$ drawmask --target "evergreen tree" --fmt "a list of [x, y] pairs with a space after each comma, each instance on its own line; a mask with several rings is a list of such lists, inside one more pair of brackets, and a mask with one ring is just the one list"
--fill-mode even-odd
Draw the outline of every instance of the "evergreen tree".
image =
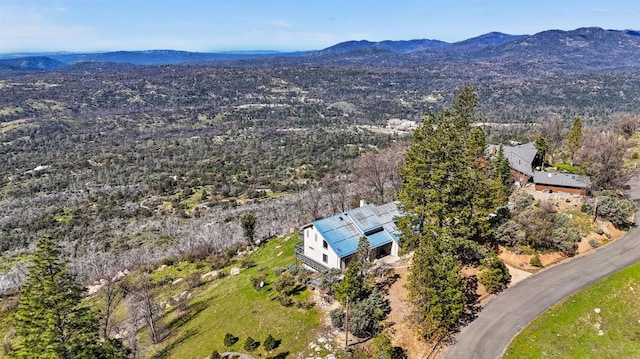
[[400, 209], [405, 215], [398, 220], [398, 225], [403, 234], [403, 245], [409, 249], [415, 248], [419, 242], [419, 237], [432, 228], [448, 228], [454, 237], [471, 238], [477, 239], [485, 235], [488, 228], [488, 216], [499, 204], [499, 198], [491, 194], [490, 189], [495, 187], [487, 176], [486, 170], [477, 156], [485, 152], [478, 149], [485, 143], [471, 125], [474, 120], [473, 112], [478, 100], [471, 87], [464, 87], [453, 104], [452, 109], [447, 109], [438, 115], [428, 114], [421, 124], [414, 132], [413, 140], [405, 155], [405, 162], [400, 171], [402, 187], [399, 193]]
[[31, 264], [28, 277], [20, 292], [19, 306], [15, 318], [17, 339], [16, 350], [11, 354], [18, 358], [111, 358], [126, 357], [127, 352], [118, 341], [107, 341], [108, 345], [103, 348], [99, 343], [99, 322], [88, 308], [81, 305], [82, 296], [84, 289], [79, 283], [75, 282], [65, 262], [60, 258], [61, 250], [57, 242], [53, 238], [45, 237], [38, 242], [36, 251]]
[[504, 154], [504, 149], [502, 145], [500, 145], [495, 157], [494, 164], [494, 170], [493, 175], [494, 179], [498, 181], [502, 187], [504, 195], [505, 194], [503, 203], [506, 202], [506, 198], [511, 194], [513, 181], [511, 174], [509, 161]]
[[369, 294], [369, 286], [361, 270], [360, 263], [356, 261], [352, 261], [349, 265], [347, 270], [344, 275], [343, 279], [338, 283], [334, 285], [335, 299], [344, 305], [348, 297], [351, 302], [361, 298]]
[[540, 135], [537, 135], [534, 141], [534, 147], [536, 148], [537, 152], [535, 161], [536, 163], [541, 165], [541, 167], [545, 167], [544, 166], [545, 157], [548, 151], [549, 147], [548, 143], [546, 138]]
[[465, 285], [460, 275], [460, 266], [453, 255], [450, 243], [454, 241], [452, 237], [443, 233], [434, 234], [435, 230], [425, 234], [414, 254], [412, 266], [407, 285], [409, 301], [412, 305], [412, 317], [415, 325], [420, 335], [427, 340], [438, 340], [452, 333], [457, 327], [466, 307]]
[[255, 233], [255, 229], [257, 218], [253, 212], [247, 212], [241, 216], [241, 226], [243, 230], [243, 234], [249, 243], [252, 248], [255, 244], [254, 239]]
[[370, 256], [370, 244], [367, 238], [363, 236], [359, 240], [355, 256], [355, 261], [359, 262], [360, 273], [361, 277], [365, 275], [371, 267]]
[[573, 166], [574, 157], [576, 153], [582, 145], [582, 126], [580, 117], [576, 117], [568, 133], [567, 138], [567, 146], [570, 156], [570, 162]]
[[266, 351], [271, 351], [277, 347], [279, 343], [271, 334], [268, 334], [268, 335], [264, 341], [264, 342], [263, 346]]
[[471, 126], [475, 119], [473, 112], [479, 100], [472, 88], [467, 86], [461, 90], [450, 109], [445, 110], [438, 115], [428, 114], [419, 127], [415, 130], [413, 140], [405, 155], [405, 163], [400, 172], [403, 183], [399, 194], [400, 208], [403, 215], [398, 221], [402, 242], [409, 249], [415, 249], [412, 266], [407, 285], [416, 326], [421, 335], [428, 340], [443, 338], [456, 329], [467, 306], [466, 286], [460, 275], [460, 255], [457, 248], [465, 248], [464, 242], [471, 239], [482, 240], [489, 234], [490, 226], [488, 217], [497, 207], [504, 204], [503, 191], [496, 185], [500, 183], [490, 178], [490, 172], [484, 157], [485, 137], [483, 132]]

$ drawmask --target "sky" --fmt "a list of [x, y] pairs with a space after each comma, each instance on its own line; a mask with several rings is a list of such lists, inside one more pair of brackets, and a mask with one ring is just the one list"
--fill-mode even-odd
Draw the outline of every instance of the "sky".
[[515, 34], [532, 34], [551, 29], [570, 30], [578, 28], [595, 26], [607, 29], [637, 29], [640, 25], [640, 0], [501, 0], [216, 0], [0, 0], [0, 53], [64, 51], [81, 52], [166, 49], [207, 52], [223, 51], [268, 50], [289, 51], [322, 49], [343, 41], [354, 40], [382, 41], [386, 40], [435, 39], [450, 42], [456, 42], [493, 31]]

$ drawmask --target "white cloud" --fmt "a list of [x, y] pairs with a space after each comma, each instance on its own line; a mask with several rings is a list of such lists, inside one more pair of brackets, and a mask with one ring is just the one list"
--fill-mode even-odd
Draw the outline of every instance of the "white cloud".
[[270, 21], [269, 20], [269, 24], [275, 26], [283, 28], [288, 28], [292, 27], [292, 25], [291, 23], [284, 20], [278, 19], [274, 19]]

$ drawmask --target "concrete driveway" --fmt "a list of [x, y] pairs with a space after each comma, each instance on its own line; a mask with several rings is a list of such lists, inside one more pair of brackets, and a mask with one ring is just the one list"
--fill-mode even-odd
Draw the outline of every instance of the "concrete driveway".
[[[578, 290], [611, 274], [640, 261], [640, 229], [636, 228], [631, 229], [624, 237], [594, 251], [589, 254], [552, 267], [526, 279], [495, 297], [478, 313], [478, 317], [456, 335], [456, 343], [445, 350], [441, 357], [454, 359], [463, 358], [486, 359], [501, 358], [512, 338], [526, 325], [554, 304]], [[640, 182], [637, 172], [630, 182], [629, 196], [633, 199], [640, 199]], [[640, 214], [636, 212], [637, 223]]]

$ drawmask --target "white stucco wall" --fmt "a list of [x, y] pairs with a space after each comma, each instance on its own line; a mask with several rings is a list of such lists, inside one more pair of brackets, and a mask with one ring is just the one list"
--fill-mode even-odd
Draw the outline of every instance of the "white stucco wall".
[[391, 252], [390, 254], [397, 257], [399, 252], [399, 243], [395, 241], [392, 242]]
[[[324, 238], [313, 225], [304, 229], [304, 255], [319, 263], [331, 268], [340, 268], [340, 259], [336, 253], [331, 248], [327, 243], [327, 248], [323, 248], [323, 244]], [[327, 261], [323, 262], [323, 254], [327, 254]]]

